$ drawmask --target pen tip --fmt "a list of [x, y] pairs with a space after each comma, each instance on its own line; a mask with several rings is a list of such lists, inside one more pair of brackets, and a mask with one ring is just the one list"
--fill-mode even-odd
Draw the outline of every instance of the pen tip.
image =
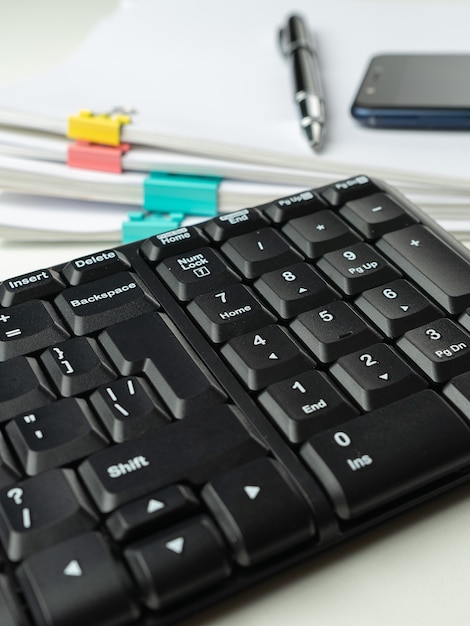
[[322, 148], [323, 144], [324, 133], [324, 129], [323, 125], [318, 122], [311, 122], [310, 124], [304, 127], [304, 129], [307, 135], [308, 141], [311, 147], [315, 152], [319, 152]]

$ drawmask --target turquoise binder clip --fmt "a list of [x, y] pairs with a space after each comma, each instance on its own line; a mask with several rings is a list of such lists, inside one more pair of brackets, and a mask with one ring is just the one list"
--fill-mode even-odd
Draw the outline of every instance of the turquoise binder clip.
[[143, 210], [139, 212], [132, 212], [128, 214], [128, 220], [122, 224], [122, 243], [128, 243], [170, 230], [178, 228], [186, 216], [196, 216], [201, 219], [217, 216], [218, 187], [222, 179], [217, 177], [210, 177], [192, 176], [152, 172], [144, 181], [143, 196], [144, 194]]
[[212, 217], [217, 215], [218, 197], [218, 187], [222, 179], [217, 177], [193, 176], [153, 172], [144, 180], [144, 209], [153, 212], [163, 212], [168, 213], [181, 212], [187, 215], [195, 215], [203, 217]]
[[128, 243], [149, 237], [153, 235], [162, 233], [179, 227], [184, 217], [184, 213], [168, 213], [164, 214], [141, 211], [139, 212], [130, 212], [128, 215], [128, 221], [122, 223], [122, 243]]

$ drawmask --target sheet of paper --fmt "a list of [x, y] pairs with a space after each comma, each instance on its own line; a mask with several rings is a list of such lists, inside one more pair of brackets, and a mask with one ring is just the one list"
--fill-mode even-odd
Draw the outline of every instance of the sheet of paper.
[[219, 142], [239, 147], [231, 151], [249, 161], [259, 149], [269, 159], [314, 171], [346, 169], [371, 173], [399, 170], [428, 176], [431, 182], [443, 177], [458, 177], [462, 184], [467, 184], [470, 135], [466, 133], [367, 130], [358, 126], [349, 115], [350, 105], [369, 58], [375, 53], [388, 51], [455, 52], [468, 50], [469, 2], [461, 2], [342, 0], [298, 0], [294, 9], [305, 15], [316, 36], [326, 95], [328, 128], [324, 152], [319, 156], [312, 153], [300, 129], [292, 96], [288, 65], [280, 54], [277, 43], [277, 31], [293, 8], [289, 0], [241, 0], [230, 5], [216, 5], [210, 0], [174, 0], [170, 3], [141, 0], [123, 2], [115, 13], [101, 21], [76, 53], [56, 68], [0, 89], [1, 108], [43, 116], [51, 121], [51, 128], [65, 128], [66, 117], [82, 108], [105, 112], [120, 105], [136, 109], [129, 133], [137, 131], [149, 142], [158, 139], [158, 134], [179, 139], [179, 145], [207, 150], [207, 139], [214, 143], [226, 157], [230, 149]]

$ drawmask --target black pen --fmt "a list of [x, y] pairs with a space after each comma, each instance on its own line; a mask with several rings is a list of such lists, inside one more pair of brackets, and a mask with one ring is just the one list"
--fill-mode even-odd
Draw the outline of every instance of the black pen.
[[294, 97], [299, 107], [301, 125], [307, 136], [310, 145], [316, 152], [321, 149], [325, 132], [325, 110], [323, 92], [317, 57], [312, 37], [308, 30], [305, 22], [299, 15], [293, 15], [288, 18], [286, 26], [279, 31], [280, 43], [283, 54], [291, 60], [294, 86]]

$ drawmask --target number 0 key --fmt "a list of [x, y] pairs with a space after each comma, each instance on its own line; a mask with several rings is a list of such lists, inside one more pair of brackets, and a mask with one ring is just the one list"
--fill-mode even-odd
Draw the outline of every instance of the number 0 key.
[[461, 418], [433, 391], [425, 390], [414, 395], [372, 412], [353, 419], [339, 426], [312, 437], [302, 448], [302, 456], [321, 482], [329, 495], [338, 516], [343, 519], [355, 518], [461, 468], [470, 462], [470, 430]]

